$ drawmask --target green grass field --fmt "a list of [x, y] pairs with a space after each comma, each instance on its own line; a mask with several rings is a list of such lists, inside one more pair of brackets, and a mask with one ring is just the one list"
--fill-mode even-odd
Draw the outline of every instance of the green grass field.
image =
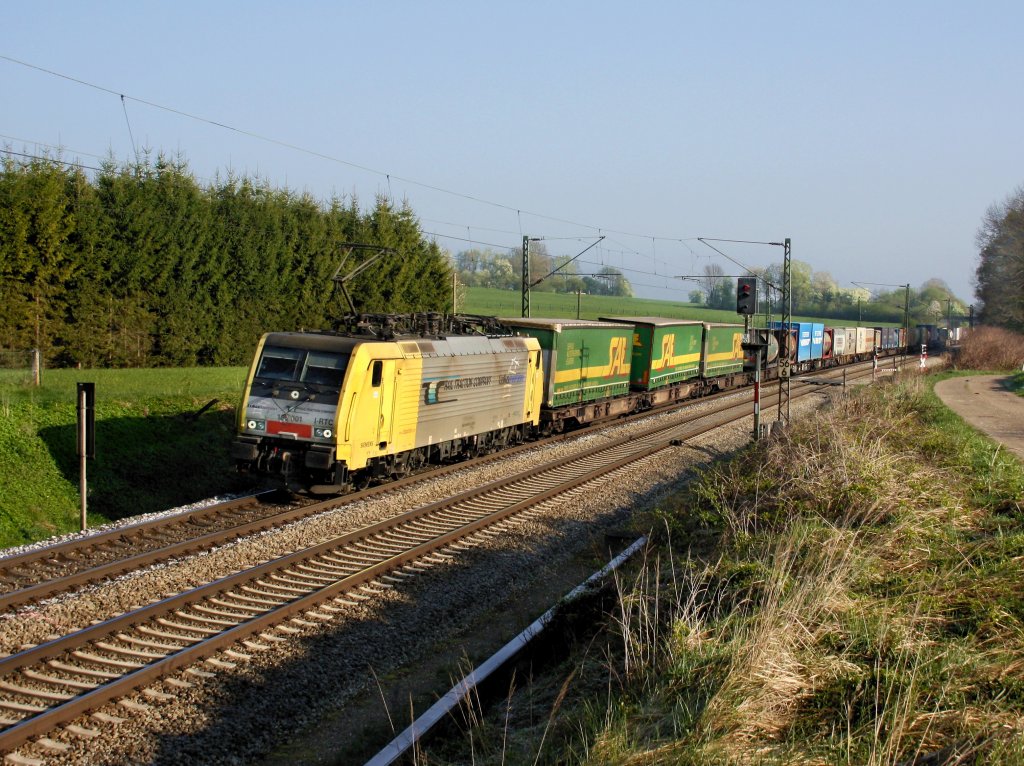
[[[45, 370], [40, 388], [10, 382], [10, 375], [0, 378], [0, 547], [20, 544], [77, 529], [79, 516], [76, 381], [96, 383], [96, 458], [88, 463], [90, 525], [178, 505], [241, 487], [227, 456], [237, 407], [246, 372], [245, 368], [191, 368], [123, 370]], [[194, 415], [213, 399], [219, 400], [201, 416]]]
[[[603, 316], [652, 316], [722, 323], [743, 323], [742, 316], [733, 311], [710, 309], [695, 304], [639, 298], [626, 298], [610, 296], [584, 295], [579, 298], [579, 318], [584, 319], [596, 319]], [[465, 289], [464, 313], [504, 317], [521, 317], [522, 305], [521, 293], [515, 291], [473, 287]], [[532, 292], [531, 297], [531, 315], [535, 317], [556, 318], [573, 318], [577, 316], [577, 295], [571, 294]], [[797, 315], [793, 320], [820, 322], [830, 326], [857, 325], [856, 321], [817, 318]], [[880, 323], [880, 326], [897, 326], [890, 323]]]

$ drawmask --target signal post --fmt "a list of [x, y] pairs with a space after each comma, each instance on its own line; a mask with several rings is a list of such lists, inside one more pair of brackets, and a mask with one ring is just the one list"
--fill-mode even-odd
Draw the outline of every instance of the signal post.
[[754, 406], [754, 417], [753, 437], [756, 442], [761, 438], [760, 395], [761, 370], [763, 353], [767, 345], [767, 341], [756, 328], [751, 333], [750, 322], [750, 316], [757, 314], [757, 277], [740, 277], [737, 281], [737, 301], [736, 312], [744, 316], [744, 341], [741, 347], [746, 351], [755, 351]]

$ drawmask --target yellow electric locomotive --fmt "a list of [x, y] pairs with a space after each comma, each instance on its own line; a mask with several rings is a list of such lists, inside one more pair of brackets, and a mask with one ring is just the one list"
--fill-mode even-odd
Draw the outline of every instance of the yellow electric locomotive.
[[272, 333], [262, 336], [247, 381], [232, 456], [243, 470], [279, 477], [291, 488], [306, 488], [315, 493], [339, 493], [377, 480], [398, 477], [424, 464], [499, 449], [523, 441], [539, 423], [543, 383], [540, 347], [534, 338], [503, 336], [398, 337], [388, 340], [348, 333]]

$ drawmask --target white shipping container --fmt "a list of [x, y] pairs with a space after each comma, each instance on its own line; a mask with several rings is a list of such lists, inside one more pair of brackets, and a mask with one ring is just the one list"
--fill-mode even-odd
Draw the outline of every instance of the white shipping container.
[[875, 333], [874, 329], [870, 328], [864, 328], [858, 327], [856, 330], [856, 335], [855, 354], [863, 354], [872, 353], [874, 349]]

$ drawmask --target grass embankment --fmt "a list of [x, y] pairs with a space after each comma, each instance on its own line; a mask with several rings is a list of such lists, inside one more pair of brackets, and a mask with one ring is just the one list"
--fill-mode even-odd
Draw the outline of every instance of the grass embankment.
[[752, 446], [736, 458], [709, 468], [684, 494], [663, 505], [649, 525], [661, 530], [659, 548], [620, 588], [619, 606], [604, 637], [581, 648], [546, 694], [533, 686], [476, 735], [474, 762], [621, 764], [793, 763], [898, 764], [931, 753], [928, 763], [1024, 763], [1024, 468], [945, 409], [924, 383], [914, 379], [871, 389], [797, 425], [781, 439]]
[[[234, 417], [246, 371], [242, 368], [192, 368], [184, 369], [114, 370], [45, 370], [41, 388], [2, 384], [0, 393], [0, 547], [15, 545], [79, 528], [78, 459], [76, 455], [76, 381], [96, 382], [96, 459], [88, 462], [89, 496], [89, 521], [91, 525], [178, 505], [237, 487], [228, 454]], [[213, 398], [220, 401], [201, 415], [194, 415]]]

